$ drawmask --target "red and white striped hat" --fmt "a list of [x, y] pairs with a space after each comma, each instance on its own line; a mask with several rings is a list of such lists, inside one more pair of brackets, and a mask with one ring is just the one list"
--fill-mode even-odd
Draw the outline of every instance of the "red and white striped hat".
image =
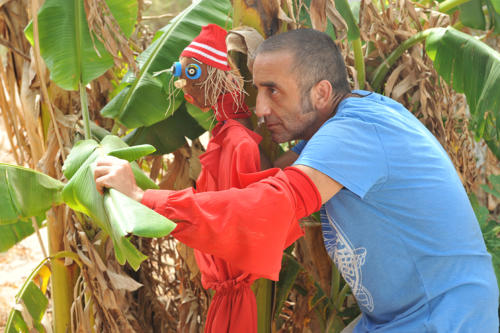
[[185, 48], [181, 54], [181, 56], [194, 58], [206, 64], [217, 68], [226, 71], [231, 69], [228, 64], [227, 53], [227, 48], [225, 40], [227, 33], [224, 29], [215, 24], [209, 24], [202, 27], [200, 34]]

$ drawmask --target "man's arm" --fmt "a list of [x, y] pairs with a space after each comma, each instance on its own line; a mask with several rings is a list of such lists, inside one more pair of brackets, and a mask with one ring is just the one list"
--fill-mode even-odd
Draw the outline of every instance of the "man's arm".
[[323, 173], [319, 171], [308, 166], [302, 165], [295, 165], [293, 166], [305, 173], [312, 181], [315, 185], [321, 197], [321, 203], [323, 204], [333, 197], [337, 193], [342, 189], [342, 185]]
[[[106, 156], [98, 159], [94, 173], [94, 177], [98, 191], [102, 194], [104, 188], [113, 188], [121, 192], [139, 202], [141, 202], [145, 192], [137, 186], [130, 165], [127, 161], [111, 156]], [[317, 170], [304, 165], [296, 165], [295, 167], [305, 173], [312, 181], [316, 187], [321, 197], [322, 204], [326, 202], [338, 192], [343, 186], [328, 176]]]

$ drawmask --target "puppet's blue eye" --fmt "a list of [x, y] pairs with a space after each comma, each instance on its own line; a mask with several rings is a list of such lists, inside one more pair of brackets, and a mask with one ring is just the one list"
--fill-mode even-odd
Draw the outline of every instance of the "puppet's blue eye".
[[201, 76], [202, 72], [202, 71], [199, 65], [192, 63], [188, 65], [187, 65], [185, 69], [185, 73], [188, 78], [193, 80], [197, 79]]

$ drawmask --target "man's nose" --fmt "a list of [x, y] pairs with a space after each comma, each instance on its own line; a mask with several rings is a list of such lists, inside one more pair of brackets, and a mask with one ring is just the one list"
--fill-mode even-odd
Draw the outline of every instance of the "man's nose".
[[270, 115], [271, 111], [269, 104], [266, 100], [261, 94], [257, 94], [256, 102], [256, 106], [255, 113], [258, 118], [263, 117]]

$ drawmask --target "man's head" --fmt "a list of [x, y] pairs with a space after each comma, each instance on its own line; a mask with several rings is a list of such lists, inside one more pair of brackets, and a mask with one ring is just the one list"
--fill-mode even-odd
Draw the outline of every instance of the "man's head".
[[350, 92], [346, 71], [342, 56], [338, 48], [328, 35], [318, 31], [309, 29], [299, 29], [273, 36], [263, 42], [257, 50], [253, 68], [254, 82], [258, 90], [257, 105], [257, 116], [264, 116], [274, 141], [281, 142], [299, 138], [309, 138], [330, 115], [333, 110], [333, 103], [335, 96], [344, 96]]

